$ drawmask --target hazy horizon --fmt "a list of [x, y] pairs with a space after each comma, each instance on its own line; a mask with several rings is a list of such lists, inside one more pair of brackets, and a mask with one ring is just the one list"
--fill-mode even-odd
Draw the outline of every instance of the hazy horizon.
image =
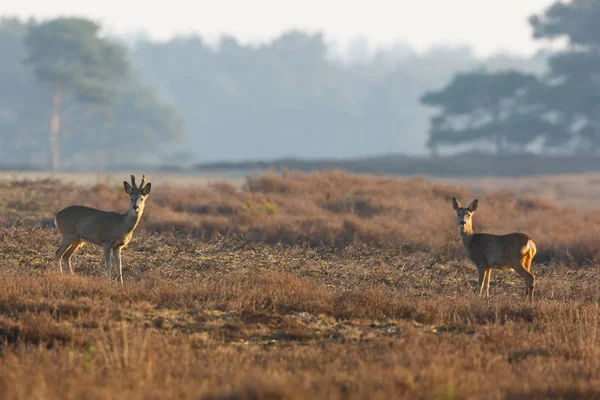
[[[325, 160], [361, 158], [392, 154], [442, 155], [474, 150], [507, 154], [524, 152], [573, 154], [595, 145], [600, 155], [600, 140], [590, 135], [597, 125], [595, 77], [582, 77], [578, 68], [557, 71], [553, 59], [579, 60], [573, 49], [564, 46], [573, 35], [562, 35], [556, 43], [549, 39], [533, 40], [528, 16], [544, 14], [555, 0], [479, 2], [473, 0], [401, 2], [391, 5], [375, 0], [366, 5], [332, 0], [322, 5], [313, 0], [280, 2], [260, 0], [251, 4], [232, 0], [211, 4], [186, 5], [182, 0], [173, 0], [167, 4], [145, 4], [138, 0], [77, 3], [73, 0], [57, 0], [50, 5], [38, 1], [0, 5], [0, 16], [18, 18], [4, 20], [0, 30], [0, 49], [5, 58], [0, 76], [0, 133], [8, 145], [0, 153], [3, 163], [17, 165], [26, 162], [46, 167], [85, 168], [134, 162], [162, 165], [190, 166], [201, 162], [234, 162], [283, 159]], [[588, 78], [590, 90], [582, 96], [582, 85], [557, 87], [549, 82], [553, 73], [578, 74], [576, 83]], [[593, 39], [589, 52], [596, 52], [595, 26], [581, 15], [577, 23]], [[71, 15], [99, 23], [100, 33], [84, 21], [63, 20], [48, 24], [44, 22]], [[56, 81], [55, 76], [63, 76], [64, 59], [75, 60], [69, 71], [70, 81]], [[575, 101], [580, 125], [568, 125]], [[49, 132], [51, 116], [60, 116], [60, 129]], [[54, 96], [62, 96], [64, 84], [64, 107], [54, 107]], [[127, 43], [131, 47], [118, 52], [112, 41]], [[143, 149], [132, 154], [126, 146], [136, 147], [144, 142]], [[117, 57], [105, 57], [105, 49], [112, 49]], [[589, 71], [595, 71], [593, 58], [589, 58]], [[50, 153], [48, 144], [60, 143]], [[25, 23], [32, 16], [37, 23]]]
[[532, 39], [527, 17], [542, 10], [554, 2], [553, 0], [530, 0], [526, 3], [518, 0], [497, 1], [492, 3], [473, 0], [459, 0], [452, 2], [441, 2], [437, 0], [424, 0], [418, 3], [402, 1], [393, 4], [380, 0], [374, 0], [368, 3], [347, 3], [340, 0], [331, 0], [325, 3], [314, 0], [292, 1], [260, 0], [251, 4], [237, 0], [226, 0], [191, 6], [185, 0], [173, 0], [168, 3], [149, 3], [138, 0], [123, 1], [83, 2], [72, 0], [57, 0], [50, 2], [34, 1], [0, 5], [0, 15], [6, 17], [15, 16], [23, 18], [35, 17], [43, 19], [67, 15], [74, 15], [91, 18], [103, 24], [109, 33], [128, 36], [146, 33], [150, 39], [165, 41], [177, 36], [196, 34], [212, 42], [224, 35], [232, 35], [243, 43], [255, 43], [269, 41], [291, 28], [311, 32], [323, 32], [327, 41], [332, 45], [347, 47], [357, 40], [364, 39], [372, 47], [379, 48], [392, 46], [397, 43], [404, 43], [421, 52], [440, 45], [469, 45], [477, 57], [486, 57], [498, 53], [508, 53], [520, 55], [532, 55], [544, 45]]

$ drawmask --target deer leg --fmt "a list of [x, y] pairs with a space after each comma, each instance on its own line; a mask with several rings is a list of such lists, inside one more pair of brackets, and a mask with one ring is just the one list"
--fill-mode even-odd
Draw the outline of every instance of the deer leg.
[[74, 241], [63, 240], [61, 244], [55, 254], [55, 258], [58, 265], [58, 269], [62, 275], [62, 259], [64, 255], [67, 251], [72, 246], [73, 242]]
[[533, 258], [533, 257], [530, 252], [530, 254], [526, 255], [524, 259], [522, 260], [522, 264], [525, 269], [530, 272], [531, 265]]
[[76, 251], [83, 246], [83, 242], [79, 241], [71, 245], [68, 250], [64, 253], [63, 258], [66, 258], [67, 264], [69, 268], [71, 274], [74, 275], [74, 272], [71, 265], [71, 258]]
[[535, 282], [535, 276], [529, 271], [531, 260], [528, 258], [523, 258], [514, 268], [515, 271], [524, 278], [526, 282], [527, 288], [525, 299], [533, 303], [533, 298]]
[[115, 262], [116, 271], [119, 275], [119, 279], [122, 285], [123, 285], [122, 265], [121, 256], [121, 247], [117, 247], [112, 249]]
[[489, 298], [489, 289], [491, 274], [491, 268], [489, 268], [485, 270], [484, 280], [484, 284], [486, 292], [486, 297]]
[[523, 265], [525, 269], [529, 274], [530, 277], [528, 281], [529, 297], [530, 302], [533, 302], [534, 289], [535, 285], [536, 277], [530, 272], [531, 264], [533, 257], [529, 257], [523, 260]]
[[111, 283], [111, 266], [110, 253], [111, 249], [110, 245], [106, 244], [104, 246], [104, 254], [105, 258], [106, 270], [107, 279], [109, 284]]
[[484, 283], [484, 278], [486, 273], [486, 269], [480, 268], [478, 266], [478, 282], [479, 296], [481, 297], [483, 293]]

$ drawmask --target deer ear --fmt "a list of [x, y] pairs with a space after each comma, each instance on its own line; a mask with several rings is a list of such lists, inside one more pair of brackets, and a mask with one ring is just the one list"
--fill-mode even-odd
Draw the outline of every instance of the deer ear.
[[478, 199], [474, 199], [476, 200], [473, 200], [471, 204], [470, 204], [468, 208], [470, 212], [475, 212], [477, 210], [478, 204]]
[[460, 203], [456, 200], [457, 199], [453, 197], [452, 200], [452, 204], [455, 211], [458, 211], [461, 207]]
[[149, 194], [151, 190], [151, 183], [149, 183], [145, 185], [142, 190], [142, 194], [145, 196]]
[[133, 189], [131, 185], [126, 181], [124, 181], [124, 189], [127, 194], [132, 195], [133, 193]]

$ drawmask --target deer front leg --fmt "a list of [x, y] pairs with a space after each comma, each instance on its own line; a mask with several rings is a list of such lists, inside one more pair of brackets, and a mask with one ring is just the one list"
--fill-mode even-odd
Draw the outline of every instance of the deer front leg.
[[478, 282], [479, 296], [481, 297], [483, 294], [484, 284], [484, 280], [486, 273], [486, 269], [484, 268], [480, 268], [479, 266], [477, 267], [478, 271]]
[[489, 298], [489, 289], [491, 274], [491, 268], [489, 268], [485, 270], [484, 280], [484, 284], [486, 292], [486, 297]]
[[123, 285], [122, 265], [121, 256], [121, 248], [119, 247], [115, 247], [117, 248], [113, 248], [113, 256], [115, 260], [116, 271], [119, 275], [119, 279], [122, 285]]
[[110, 252], [111, 248], [110, 245], [106, 244], [104, 246], [104, 254], [105, 258], [106, 270], [107, 279], [109, 284], [111, 283], [111, 267]]
[[56, 252], [55, 255], [55, 259], [58, 266], [58, 268], [61, 274], [63, 273], [62, 264], [62, 260], [64, 255], [72, 245], [72, 241], [65, 240], [64, 239], [59, 248]]
[[64, 255], [62, 259], [66, 258], [67, 264], [71, 275], [74, 275], [74, 271], [73, 271], [71, 263], [71, 259], [75, 252], [83, 246], [83, 242], [75, 242], [67, 251]]

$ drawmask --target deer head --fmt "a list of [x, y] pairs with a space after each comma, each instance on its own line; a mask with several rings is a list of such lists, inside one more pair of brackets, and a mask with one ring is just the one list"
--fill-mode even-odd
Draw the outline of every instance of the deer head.
[[458, 229], [460, 233], [472, 233], [472, 217], [478, 206], [478, 200], [476, 199], [472, 201], [470, 205], [466, 208], [461, 207], [460, 202], [454, 198], [452, 200], [453, 207], [457, 214], [457, 223]]
[[134, 175], [131, 175], [131, 184], [124, 180], [124, 187], [125, 191], [130, 197], [130, 211], [136, 214], [143, 212], [145, 201], [151, 190], [151, 183], [146, 183], [146, 176], [144, 173], [141, 184], [138, 188], [135, 182], [135, 178]]

